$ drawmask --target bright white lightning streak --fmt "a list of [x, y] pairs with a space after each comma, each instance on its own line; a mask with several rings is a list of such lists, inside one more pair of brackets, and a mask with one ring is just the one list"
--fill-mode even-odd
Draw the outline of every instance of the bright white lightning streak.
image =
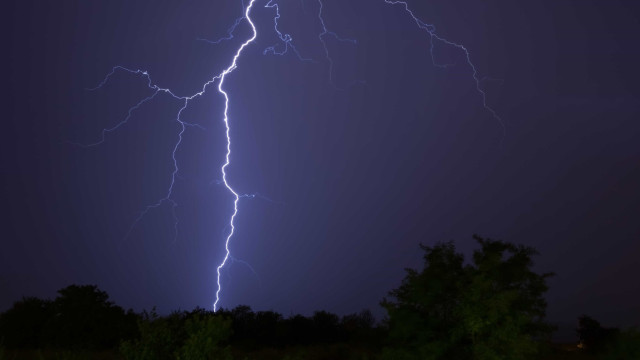
[[218, 86], [218, 91], [225, 97], [224, 120], [226, 130], [227, 146], [226, 161], [221, 170], [223, 177], [223, 181], [226, 187], [234, 196], [234, 211], [230, 220], [230, 231], [225, 241], [225, 256], [223, 260], [217, 268], [217, 282], [216, 299], [213, 305], [215, 313], [217, 306], [220, 299], [221, 285], [220, 279], [222, 270], [230, 256], [229, 245], [230, 240], [233, 235], [235, 230], [234, 223], [235, 218], [238, 212], [238, 203], [240, 196], [229, 184], [226, 177], [226, 168], [230, 165], [231, 145], [230, 131], [228, 114], [229, 104], [229, 96], [223, 89], [223, 85], [226, 75], [230, 73], [237, 68], [237, 61], [245, 47], [255, 40], [257, 36], [256, 28], [249, 15], [255, 0], [251, 0], [245, 11], [245, 16], [252, 29], [252, 37], [243, 43], [237, 51], [230, 66], [219, 75], [220, 80]]

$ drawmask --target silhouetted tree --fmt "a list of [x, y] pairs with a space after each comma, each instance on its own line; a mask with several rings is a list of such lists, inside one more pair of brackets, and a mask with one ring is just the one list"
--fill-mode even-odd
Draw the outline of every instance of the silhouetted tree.
[[576, 331], [581, 343], [586, 351], [593, 353], [600, 353], [604, 351], [607, 346], [613, 342], [619, 333], [619, 329], [613, 328], [605, 328], [596, 320], [586, 315], [583, 315], [578, 318], [578, 324]]
[[547, 290], [546, 279], [553, 274], [537, 274], [532, 271], [532, 256], [537, 254], [536, 249], [473, 236], [482, 248], [473, 253], [473, 264], [464, 265], [464, 255], [456, 252], [453, 242], [441, 243], [433, 247], [420, 245], [424, 252], [424, 269], [420, 272], [409, 268], [400, 287], [388, 293], [395, 301], [384, 299], [382, 303], [389, 315], [388, 323], [390, 334], [391, 345], [385, 352], [385, 357], [392, 359], [480, 359], [528, 359], [537, 352], [537, 339], [547, 337], [553, 328], [544, 321], [546, 302], [542, 296]]
[[316, 341], [325, 342], [334, 342], [340, 339], [339, 327], [339, 317], [335, 314], [329, 312], [323, 311], [315, 311], [312, 319], [313, 321], [314, 337]]
[[255, 339], [255, 314], [248, 305], [239, 305], [230, 311], [229, 315], [232, 320], [232, 326], [233, 332], [231, 336], [231, 341], [235, 343], [240, 343], [245, 346], [249, 346], [248, 342], [253, 342]]
[[53, 347], [67, 349], [98, 349], [113, 348], [118, 345], [121, 339], [133, 336], [136, 331], [136, 315], [130, 311], [126, 313], [122, 308], [108, 301], [108, 294], [92, 285], [81, 286], [72, 285], [58, 291], [59, 296], [53, 301], [29, 297], [16, 302], [12, 308], [0, 315], [0, 338], [4, 340], [4, 345], [11, 348], [34, 348]]
[[261, 345], [273, 346], [278, 345], [281, 343], [278, 338], [282, 335], [279, 329], [279, 325], [282, 321], [282, 315], [273, 311], [260, 311], [256, 313], [255, 320], [255, 327], [256, 331], [255, 334]]
[[11, 308], [0, 315], [0, 341], [2, 345], [11, 348], [41, 348], [44, 342], [43, 335], [43, 329], [54, 313], [51, 300], [44, 300], [33, 297], [24, 297], [22, 300], [15, 302]]
[[288, 337], [289, 343], [293, 344], [302, 345], [306, 345], [311, 343], [315, 340], [313, 336], [313, 329], [314, 325], [312, 320], [302, 315], [298, 314], [293, 316], [286, 320]]
[[376, 328], [374, 329], [375, 319], [370, 310], [364, 310], [359, 313], [351, 314], [343, 316], [341, 320], [340, 325], [346, 339], [350, 341], [361, 342], [368, 342], [373, 341], [377, 334]]
[[116, 347], [122, 339], [131, 336], [135, 329], [136, 316], [131, 312], [127, 313], [120, 307], [115, 305], [110, 301], [107, 293], [98, 289], [95, 285], [72, 285], [58, 291], [59, 295], [53, 303], [53, 315], [48, 322], [44, 330], [48, 345], [63, 348], [100, 349]]

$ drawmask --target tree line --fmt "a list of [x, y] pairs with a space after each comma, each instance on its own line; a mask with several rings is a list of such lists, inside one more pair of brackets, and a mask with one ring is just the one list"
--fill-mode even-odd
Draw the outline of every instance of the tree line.
[[0, 315], [0, 344], [9, 349], [51, 349], [81, 351], [117, 350], [124, 359], [232, 359], [233, 355], [259, 353], [264, 349], [295, 349], [300, 352], [309, 347], [319, 348], [340, 344], [358, 347], [366, 352], [379, 346], [385, 334], [369, 310], [342, 316], [324, 311], [317, 311], [311, 316], [295, 315], [288, 317], [273, 311], [254, 311], [248, 306], [242, 305], [229, 310], [221, 309], [215, 312], [200, 308], [189, 311], [176, 311], [161, 317], [154, 309], [140, 313], [125, 310], [108, 300], [108, 294], [94, 285], [71, 285], [58, 291], [58, 297], [52, 301], [31, 297], [15, 302], [13, 307]]
[[[273, 311], [253, 311], [248, 305], [214, 312], [199, 308], [189, 311], [177, 311], [162, 317], [154, 310], [137, 313], [124, 309], [110, 301], [108, 294], [94, 285], [72, 285], [59, 290], [56, 299], [24, 298], [0, 315], [0, 360], [4, 349], [61, 349], [75, 351], [112, 350], [114, 357], [134, 360], [159, 359], [359, 359], [406, 360], [420, 359], [447, 360], [513, 360], [540, 359], [550, 354], [549, 341], [554, 327], [545, 320], [547, 281], [553, 273], [537, 273], [532, 270], [534, 257], [538, 254], [534, 248], [473, 236], [479, 246], [468, 262], [451, 241], [429, 246], [420, 245], [425, 255], [422, 270], [406, 269], [406, 275], [399, 287], [390, 291], [381, 303], [388, 315], [378, 323], [369, 310], [342, 316], [319, 310], [310, 316], [294, 315], [287, 317]], [[595, 353], [606, 359], [640, 359], [640, 333], [632, 329], [625, 331], [604, 328], [594, 319], [582, 316], [577, 331], [582, 351]]]

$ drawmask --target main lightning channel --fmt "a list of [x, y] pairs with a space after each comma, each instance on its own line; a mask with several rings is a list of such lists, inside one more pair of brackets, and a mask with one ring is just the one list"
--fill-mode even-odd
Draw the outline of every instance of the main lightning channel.
[[238, 203], [241, 196], [228, 184], [226, 169], [230, 164], [231, 148], [231, 142], [229, 120], [228, 114], [229, 104], [229, 95], [224, 91], [223, 86], [226, 75], [227, 75], [237, 68], [237, 61], [245, 47], [246, 47], [256, 39], [257, 35], [257, 30], [249, 15], [255, 0], [251, 0], [245, 11], [245, 16], [252, 29], [253, 36], [244, 42], [237, 51], [233, 58], [231, 65], [219, 75], [220, 80], [218, 86], [218, 91], [225, 97], [224, 120], [226, 130], [227, 146], [226, 161], [221, 168], [223, 182], [225, 186], [234, 196], [234, 210], [230, 220], [230, 231], [225, 241], [225, 256], [223, 260], [217, 268], [217, 283], [216, 298], [213, 307], [215, 312], [217, 308], [220, 297], [220, 293], [222, 288], [220, 280], [222, 269], [230, 258], [229, 243], [235, 231], [234, 221], [238, 211]]

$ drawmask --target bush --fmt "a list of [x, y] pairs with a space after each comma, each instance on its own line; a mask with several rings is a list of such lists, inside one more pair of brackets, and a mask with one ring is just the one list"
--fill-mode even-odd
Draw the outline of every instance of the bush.
[[186, 321], [185, 326], [187, 337], [186, 341], [178, 353], [177, 359], [184, 360], [231, 360], [231, 353], [229, 347], [224, 345], [228, 338], [231, 332], [231, 320], [222, 318], [211, 313], [198, 314]]
[[231, 321], [207, 311], [197, 309], [190, 313], [180, 312], [175, 312], [166, 317], [159, 317], [154, 308], [150, 313], [144, 312], [138, 323], [140, 335], [138, 339], [124, 341], [120, 347], [120, 352], [126, 360], [188, 360], [231, 359], [230, 350], [225, 344], [231, 333]]
[[176, 334], [172, 333], [170, 323], [177, 321], [180, 314], [175, 313], [166, 318], [159, 317], [154, 308], [150, 313], [144, 312], [138, 321], [139, 339], [127, 340], [121, 343], [120, 351], [126, 360], [151, 360], [155, 359], [160, 360], [169, 360], [173, 358], [172, 354], [177, 347], [176, 340]]

